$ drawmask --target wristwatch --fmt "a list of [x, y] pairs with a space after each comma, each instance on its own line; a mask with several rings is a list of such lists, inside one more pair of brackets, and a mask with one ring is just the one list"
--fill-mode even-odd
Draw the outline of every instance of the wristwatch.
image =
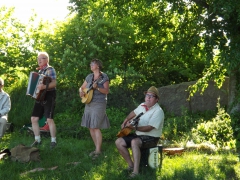
[[97, 89], [99, 92], [99, 87]]

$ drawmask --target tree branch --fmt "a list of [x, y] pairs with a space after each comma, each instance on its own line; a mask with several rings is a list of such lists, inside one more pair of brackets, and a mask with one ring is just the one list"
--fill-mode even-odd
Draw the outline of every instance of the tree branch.
[[209, 7], [209, 6], [206, 1], [207, 0], [191, 0], [194, 2], [198, 5], [208, 9]]

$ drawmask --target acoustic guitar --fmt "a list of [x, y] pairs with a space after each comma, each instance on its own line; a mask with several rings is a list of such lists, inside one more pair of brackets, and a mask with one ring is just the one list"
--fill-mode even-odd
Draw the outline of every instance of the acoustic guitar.
[[92, 85], [88, 88], [84, 88], [83, 90], [84, 94], [84, 96], [80, 98], [82, 98], [81, 102], [87, 104], [91, 102], [93, 95], [93, 84], [99, 83], [103, 81], [103, 78], [102, 80], [100, 76], [96, 81], [94, 81]]
[[[118, 137], [122, 137], [126, 136], [130, 134], [132, 130], [131, 128], [126, 126], [127, 127], [122, 128], [118, 133], [116, 136]], [[138, 120], [139, 122], [140, 118], [144, 113], [143, 112], [141, 113], [137, 116], [135, 117], [137, 118], [132, 119], [130, 122], [131, 125], [133, 126], [137, 126], [138, 124]]]

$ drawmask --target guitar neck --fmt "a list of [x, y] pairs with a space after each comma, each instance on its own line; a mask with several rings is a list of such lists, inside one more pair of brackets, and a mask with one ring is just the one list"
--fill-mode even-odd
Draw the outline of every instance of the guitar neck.
[[130, 122], [130, 124], [135, 125], [137, 124], [135, 123], [139, 123], [137, 122], [141, 119], [140, 118], [144, 113], [143, 112], [141, 113], [135, 118]]
[[87, 93], [92, 89], [94, 84], [98, 83], [101, 77], [101, 76], [93, 82], [90, 86], [87, 92]]

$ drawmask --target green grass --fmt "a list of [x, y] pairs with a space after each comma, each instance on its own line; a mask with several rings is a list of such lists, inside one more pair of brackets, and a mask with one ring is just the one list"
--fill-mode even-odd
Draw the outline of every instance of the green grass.
[[[0, 167], [1, 171], [0, 175], [0, 179], [9, 179], [13, 180], [22, 179], [30, 179], [47, 180], [51, 179], [56, 180], [74, 180], [78, 179], [87, 180], [121, 180], [127, 178], [127, 173], [122, 170], [128, 166], [126, 164], [117, 151], [117, 150], [113, 141], [103, 142], [103, 153], [97, 160], [93, 161], [87, 154], [95, 148], [91, 139], [63, 138], [59, 137], [57, 147], [51, 151], [50, 146], [50, 138], [42, 137], [42, 145], [39, 147], [41, 160], [40, 162], [31, 162], [27, 163], [13, 162], [8, 158], [0, 161]], [[180, 156], [168, 156], [164, 155], [163, 164], [161, 170], [155, 170], [148, 168], [141, 168], [141, 175], [136, 178], [143, 180], [150, 179], [173, 180], [207, 180], [216, 179], [220, 180], [231, 179], [233, 180], [240, 179], [240, 163], [238, 157], [231, 153], [227, 153], [211, 155], [198, 152], [185, 152]], [[21, 143], [28, 146], [33, 142], [33, 137], [25, 133], [13, 132], [13, 133], [5, 135], [0, 144], [0, 149], [8, 148], [12, 148]], [[45, 168], [44, 171], [25, 173], [36, 168]], [[54, 171], [48, 168], [57, 167]], [[73, 162], [77, 162], [77, 164], [73, 164]]]

